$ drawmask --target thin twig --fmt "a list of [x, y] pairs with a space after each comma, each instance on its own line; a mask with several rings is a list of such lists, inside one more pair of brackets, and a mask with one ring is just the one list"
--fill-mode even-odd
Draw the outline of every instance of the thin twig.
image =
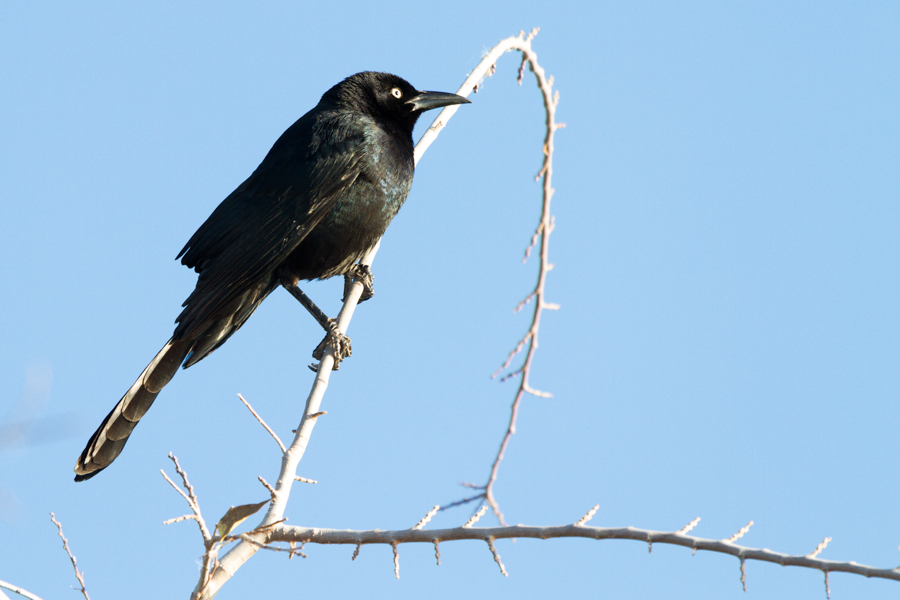
[[91, 600], [86, 589], [84, 579], [83, 577], [84, 573], [79, 571], [77, 567], [76, 557], [72, 553], [68, 545], [66, 537], [64, 536], [60, 522], [55, 519], [55, 514], [50, 512], [51, 520], [56, 526], [58, 530], [58, 534], [62, 541], [64, 549], [69, 557], [75, 573], [76, 579], [78, 580], [80, 587], [80, 591], [86, 600]]
[[267, 424], [245, 399], [240, 393], [236, 395], [251, 413], [272, 437], [277, 443], [282, 452], [282, 453], [286, 452], [286, 448], [279, 437]]
[[176, 471], [182, 479], [183, 487], [187, 490], [187, 494], [178, 487], [168, 476], [162, 469], [160, 471], [165, 480], [185, 499], [192, 511], [199, 528], [205, 544], [208, 548], [212, 540], [212, 536], [203, 518], [200, 510], [199, 503], [193, 488], [189, 481], [186, 473], [181, 467], [176, 456], [170, 451], [168, 456], [174, 464]]
[[495, 561], [499, 567], [502, 575], [507, 578], [508, 574], [505, 568], [504, 564], [502, 563], [501, 558], [494, 545], [494, 538], [488, 537], [486, 541]]

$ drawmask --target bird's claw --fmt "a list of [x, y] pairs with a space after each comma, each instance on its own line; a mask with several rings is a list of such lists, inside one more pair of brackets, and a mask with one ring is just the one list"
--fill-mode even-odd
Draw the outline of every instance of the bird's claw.
[[345, 275], [344, 290], [342, 301], [346, 300], [353, 286], [356, 282], [360, 282], [363, 286], [363, 291], [358, 302], [361, 303], [373, 297], [374, 295], [374, 277], [369, 266], [357, 263], [352, 266]]
[[314, 350], [312, 354], [313, 358], [321, 362], [324, 357], [325, 349], [330, 346], [334, 352], [334, 361], [333, 370], [337, 371], [342, 360], [352, 355], [351, 339], [338, 330], [336, 323], [333, 319], [329, 319], [329, 329], [325, 337]]

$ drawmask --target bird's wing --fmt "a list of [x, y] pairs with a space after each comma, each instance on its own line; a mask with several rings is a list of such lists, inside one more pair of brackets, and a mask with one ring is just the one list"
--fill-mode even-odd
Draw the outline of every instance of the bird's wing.
[[247, 289], [272, 272], [331, 210], [336, 202], [360, 175], [360, 160], [364, 153], [364, 138], [358, 129], [340, 120], [319, 122], [314, 130], [306, 116], [286, 131], [254, 173], [226, 199], [219, 206], [189, 241], [180, 255], [183, 263], [199, 272], [197, 286], [185, 302], [175, 333], [176, 340], [211, 318], [220, 316]]

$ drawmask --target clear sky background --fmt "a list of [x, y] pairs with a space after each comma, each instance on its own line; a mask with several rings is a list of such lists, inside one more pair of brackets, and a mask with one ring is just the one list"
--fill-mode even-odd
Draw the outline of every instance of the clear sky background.
[[[172, 260], [188, 238], [225, 196], [250, 174], [280, 134], [344, 76], [366, 69], [396, 72], [420, 88], [454, 92], [487, 49], [506, 36], [540, 25], [535, 47], [560, 92], [554, 208], [548, 299], [563, 308], [545, 316], [532, 383], [554, 399], [527, 398], [495, 492], [511, 524], [569, 524], [599, 502], [595, 525], [676, 530], [700, 515], [699, 536], [724, 539], [753, 519], [746, 545], [806, 555], [826, 536], [834, 538], [822, 557], [887, 567], [899, 565], [900, 317], [900, 6], [896, 2], [502, 2], [488, 3], [152, 3], [3, 3], [0, 7], [0, 247], [3, 284], [0, 343], [0, 577], [49, 598], [73, 598], [74, 577], [47, 513], [60, 517], [94, 598], [187, 598], [195, 583], [202, 546], [194, 523], [160, 524], [187, 509], [158, 473], [173, 450], [188, 471], [208, 520], [215, 521], [231, 505], [265, 500], [257, 475], [274, 481], [280, 464], [276, 446], [235, 397], [242, 392], [284, 439], [296, 425], [313, 375], [305, 368], [322, 331], [288, 294], [279, 289], [223, 348], [171, 381], [112, 468], [85, 484], [72, 483], [74, 461], [92, 431], [167, 339], [196, 275]], [[537, 267], [520, 259], [539, 216], [542, 107], [531, 78], [516, 86], [517, 57], [507, 55], [470, 106], [463, 107], [420, 164], [410, 198], [389, 230], [375, 265], [376, 297], [361, 306], [351, 328], [354, 354], [334, 376], [300, 474], [320, 483], [296, 488], [287, 513], [291, 524], [356, 529], [411, 527], [433, 506], [464, 497], [458, 481], [484, 482], [504, 429], [515, 387], [489, 379], [530, 322], [511, 310], [532, 287]], [[389, 547], [368, 547], [351, 563], [352, 547], [307, 547], [307, 560], [260, 552], [225, 586], [219, 598], [824, 598], [821, 572], [748, 562], [748, 596], [741, 591], [738, 561], [732, 557], [625, 541], [521, 540], [496, 544], [511, 576], [502, 578], [484, 543], [445, 543], [439, 568], [429, 546], [401, 546], [401, 580], [395, 581]], [[832, 598], [897, 598], [900, 584], [834, 573]], [[337, 312], [342, 282], [333, 279], [304, 288], [329, 313]], [[433, 527], [457, 526], [469, 517], [468, 507], [438, 514]]]

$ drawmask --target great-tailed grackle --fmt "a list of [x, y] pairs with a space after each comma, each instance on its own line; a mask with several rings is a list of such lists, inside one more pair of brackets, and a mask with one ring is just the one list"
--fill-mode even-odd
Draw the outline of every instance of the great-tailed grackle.
[[176, 257], [199, 274], [195, 289], [184, 303], [173, 335], [94, 433], [75, 465], [76, 481], [87, 480], [111, 464], [121, 452], [131, 432], [181, 365], [186, 368], [198, 362], [225, 342], [277, 286], [283, 286], [305, 305], [328, 333], [313, 355], [320, 360], [323, 346], [330, 340], [341, 358], [349, 354], [349, 340], [338, 332], [334, 324], [296, 287], [299, 280], [323, 279], [342, 274], [347, 284], [360, 279], [366, 287], [363, 299], [372, 295], [371, 272], [356, 264], [378, 241], [409, 194], [414, 172], [412, 131], [422, 111], [470, 101], [455, 94], [418, 91], [401, 77], [385, 73], [361, 72], [328, 89], [317, 105], [283, 133], [255, 171], [216, 208]]

